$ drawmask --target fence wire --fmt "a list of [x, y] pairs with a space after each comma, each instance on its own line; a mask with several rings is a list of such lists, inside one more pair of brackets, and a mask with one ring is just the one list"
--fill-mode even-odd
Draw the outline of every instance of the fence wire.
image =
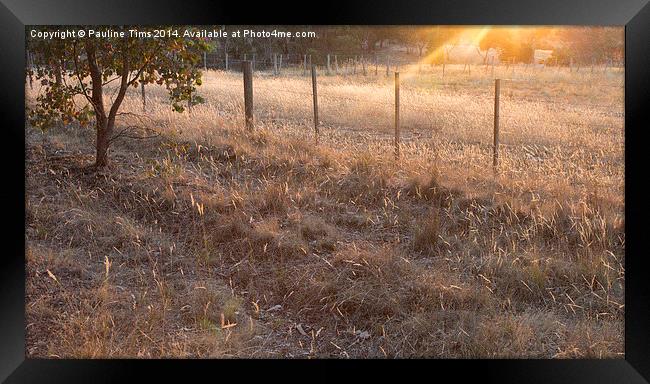
[[[428, 92], [421, 91], [426, 87], [410, 85], [402, 86], [402, 98], [400, 102], [402, 132], [401, 143], [410, 145], [431, 136], [439, 135], [444, 128], [452, 140], [465, 140], [464, 144], [491, 147], [494, 113], [494, 76], [470, 78], [465, 82], [445, 80], [429, 73], [414, 75], [433, 80]], [[610, 104], [577, 100], [582, 95], [575, 95], [574, 100], [568, 100], [565, 94], [560, 100], [550, 98], [543, 88], [552, 85], [579, 85], [589, 89], [604, 87], [625, 89], [622, 85], [585, 82], [503, 78], [501, 82], [501, 91], [499, 115], [502, 135], [507, 141], [501, 141], [499, 146], [511, 148], [525, 144], [509, 144], [507, 138], [524, 124], [529, 131], [532, 124], [540, 127], [539, 135], [544, 135], [543, 127], [549, 126], [566, 128], [579, 127], [589, 130], [610, 130], [624, 127], [623, 121], [625, 114], [623, 104]], [[343, 134], [349, 138], [358, 137], [361, 146], [365, 140], [372, 139], [388, 145], [393, 142], [393, 120], [384, 115], [393, 115], [395, 110], [393, 83], [388, 79], [389, 84], [384, 84], [373, 93], [372, 98], [350, 95], [333, 94], [329, 85], [318, 87], [319, 117], [319, 126], [332, 128], [320, 134]], [[309, 109], [313, 104], [312, 82], [310, 77], [311, 69], [305, 68], [305, 57], [294, 57], [293, 62], [285, 56], [282, 61], [269, 59], [256, 60], [254, 71], [258, 73], [267, 68], [275, 76], [263, 78], [282, 78], [274, 68], [291, 64], [297, 65], [292, 68], [302, 70], [304, 76], [291, 76], [292, 79], [304, 79], [304, 89], [289, 89], [269, 84], [253, 84], [254, 95], [261, 91], [268, 98], [280, 98], [284, 95], [297, 95]], [[437, 105], [435, 99], [430, 102], [410, 99], [413, 95], [423, 100], [433, 92], [446, 88], [478, 90], [478, 94], [466, 96], [483, 101], [468, 107], [458, 107]], [[288, 113], [272, 108], [255, 112], [257, 120], [286, 121], [305, 125], [314, 124], [311, 114], [295, 110]], [[376, 114], [366, 121], [366, 116], [350, 118], [364, 120], [358, 123], [341, 122], [339, 106], [331, 103], [345, 103], [345, 107], [356, 106], [371, 106], [385, 109], [386, 113]], [[525, 85], [529, 92], [533, 86], [540, 97], [508, 95], [506, 91], [517, 90], [519, 85]], [[530, 110], [528, 114], [516, 113], [508, 108], [514, 102], [543, 108]], [[336, 59], [341, 73], [345, 73], [346, 65], [355, 61], [354, 56], [345, 57], [339, 54]], [[204, 65], [209, 69], [214, 69], [217, 64], [225, 66], [226, 58], [212, 59], [207, 56]], [[236, 71], [245, 60], [238, 58], [228, 58], [228, 69]], [[593, 121], [594, 116], [604, 119], [611, 119], [611, 122]], [[335, 74], [334, 61], [330, 58], [331, 74]], [[568, 115], [544, 114], [545, 110], [553, 113], [562, 112]], [[581, 115], [580, 119], [566, 119], [574, 114]], [[385, 100], [373, 99], [381, 96], [381, 92], [385, 92]], [[384, 76], [384, 70], [377, 72], [377, 76]], [[358, 74], [364, 73], [358, 63]], [[253, 75], [254, 80], [262, 77]], [[518, 137], [515, 142], [522, 141]]]

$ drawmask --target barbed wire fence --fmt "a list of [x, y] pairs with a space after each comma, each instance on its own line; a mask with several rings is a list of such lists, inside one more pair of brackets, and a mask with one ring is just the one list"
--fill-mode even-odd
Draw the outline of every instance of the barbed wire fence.
[[597, 64], [593, 62], [589, 65], [570, 64], [566, 66], [552, 60], [542, 63], [517, 63], [509, 61], [488, 60], [484, 58], [469, 58], [464, 62], [440, 60], [426, 60], [419, 56], [417, 64], [397, 58], [380, 57], [377, 53], [362, 54], [334, 53], [303, 54], [293, 53], [276, 53], [267, 54], [259, 53], [242, 53], [234, 54], [214, 52], [203, 54], [203, 69], [234, 71], [242, 71], [242, 63], [251, 60], [253, 71], [272, 71], [277, 75], [286, 70], [295, 72], [300, 71], [305, 77], [309, 74], [311, 66], [314, 65], [326, 74], [349, 75], [359, 74], [370, 75], [384, 74], [389, 77], [392, 72], [399, 72], [402, 66], [411, 66], [419, 73], [425, 73], [433, 68], [442, 68], [441, 74], [444, 79], [446, 73], [445, 69], [456, 64], [462, 65], [462, 72], [471, 75], [472, 71], [476, 72], [490, 73], [493, 79], [497, 76], [497, 71], [502, 74], [498, 77], [524, 75], [542, 71], [550, 73], [556, 73], [560, 71], [587, 76], [591, 74], [614, 72], [621, 69], [622, 65], [611, 62]]
[[[607, 87], [624, 89], [624, 85], [558, 80], [541, 80], [537, 78], [503, 77], [497, 78], [497, 74], [513, 74], [512, 63], [496, 71], [488, 65], [484, 69], [484, 74], [490, 74], [468, 84], [456, 82], [438, 82], [440, 86], [476, 88], [494, 84], [493, 108], [477, 111], [412, 101], [400, 102], [399, 94], [400, 84], [399, 80], [400, 64], [387, 62], [380, 64], [379, 60], [358, 55], [321, 55], [316, 58], [311, 55], [274, 55], [270, 58], [258, 59], [255, 54], [245, 54], [238, 58], [231, 58], [228, 54], [221, 55], [206, 53], [203, 57], [203, 70], [217, 70], [242, 73], [244, 78], [242, 85], [244, 100], [244, 120], [248, 129], [254, 129], [255, 122], [265, 118], [259, 115], [256, 120], [253, 102], [255, 91], [262, 90], [274, 95], [295, 95], [307, 100], [312, 99], [314, 139], [318, 144], [320, 126], [327, 124], [328, 116], [322, 113], [319, 120], [319, 102], [335, 101], [361, 105], [373, 105], [394, 112], [394, 138], [390, 137], [386, 132], [363, 132], [358, 129], [354, 132], [361, 137], [375, 137], [393, 141], [396, 160], [400, 158], [400, 147], [404, 141], [419, 140], [421, 135], [402, 136], [401, 124], [405, 114], [400, 115], [400, 111], [417, 112], [422, 116], [438, 116], [444, 113], [444, 118], [459, 121], [469, 115], [482, 118], [480, 124], [492, 129], [492, 165], [496, 175], [499, 169], [499, 152], [501, 148], [514, 146], [502, 142], [499, 136], [509, 131], [500, 129], [502, 125], [511, 126], [517, 124], [518, 116], [512, 114], [501, 104], [513, 101], [523, 101], [536, 105], [543, 105], [547, 112], [583, 113], [586, 109], [591, 116], [597, 115], [622, 121], [625, 116], [623, 106], [584, 102], [572, 102], [504, 95], [501, 91], [503, 85], [512, 86], [534, 82], [536, 86], [563, 85], [571, 84], [586, 87]], [[395, 95], [392, 101], [388, 93], [385, 101], [373, 100], [348, 95], [344, 96], [318, 91], [318, 77], [324, 75], [384, 75], [384, 69], [387, 76], [394, 75]], [[255, 85], [253, 79], [256, 72], [274, 76], [285, 74], [304, 76], [306, 89], [298, 90]], [[613, 124], [572, 121], [567, 126], [595, 129], [611, 129]], [[416, 70], [411, 64], [408, 72], [424, 73], [416, 63]], [[143, 104], [147, 103], [144, 88], [142, 94]], [[544, 123], [544, 118], [539, 118], [540, 125]], [[305, 116], [302, 123], [310, 118]], [[606, 73], [606, 68], [600, 73]]]

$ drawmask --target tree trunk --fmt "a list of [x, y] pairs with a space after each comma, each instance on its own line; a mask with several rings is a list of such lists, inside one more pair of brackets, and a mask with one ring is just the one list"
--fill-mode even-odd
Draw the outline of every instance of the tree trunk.
[[129, 85], [128, 81], [128, 77], [130, 70], [130, 64], [126, 55], [127, 48], [126, 41], [123, 49], [121, 79], [120, 88], [107, 116], [103, 103], [102, 73], [96, 58], [96, 47], [93, 42], [86, 41], [86, 49], [92, 83], [92, 94], [91, 98], [96, 116], [97, 141], [96, 144], [96, 160], [95, 167], [100, 168], [105, 167], [108, 163], [108, 149], [110, 144], [113, 139], [113, 133], [117, 112], [124, 98], [127, 89]]
[[55, 72], [55, 81], [57, 86], [61, 86], [62, 84], [62, 73], [61, 66], [58, 64], [56, 64], [54, 68]]
[[88, 58], [91, 80], [92, 90], [91, 99], [95, 113], [96, 125], [96, 159], [95, 166], [100, 169], [108, 164], [108, 147], [110, 143], [110, 132], [108, 132], [108, 121], [103, 102], [102, 75], [96, 59], [96, 46], [90, 41], [86, 41], [85, 46]]
[[108, 151], [111, 135], [112, 137], [113, 126], [110, 126], [108, 121], [106, 117], [97, 116], [96, 143], [96, 156], [95, 167], [100, 168], [105, 167], [108, 163]]

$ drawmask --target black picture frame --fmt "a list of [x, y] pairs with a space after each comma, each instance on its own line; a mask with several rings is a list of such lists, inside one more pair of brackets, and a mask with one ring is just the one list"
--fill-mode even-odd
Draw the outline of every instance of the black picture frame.
[[[625, 359], [581, 360], [428, 360], [419, 362], [419, 373], [426, 371], [433, 377], [443, 377], [441, 373], [451, 374], [455, 380], [478, 375], [482, 381], [560, 383], [588, 382], [593, 383], [647, 383], [650, 379], [650, 285], [645, 277], [643, 237], [647, 228], [642, 223], [648, 212], [643, 183], [643, 129], [647, 126], [650, 102], [650, 8], [647, 0], [597, 1], [558, 0], [458, 1], [428, 1], [318, 4], [318, 13], [308, 4], [197, 1], [128, 1], [74, 0], [50, 1], [0, 0], [0, 99], [4, 144], [0, 154], [4, 185], [0, 190], [5, 224], [0, 262], [0, 379], [9, 382], [113, 382], [135, 378], [134, 370], [144, 371], [146, 379], [169, 378], [176, 372], [184, 379], [199, 372], [211, 374], [215, 380], [225, 379], [224, 370], [231, 370], [248, 378], [252, 375], [283, 377], [294, 370], [293, 365], [317, 369], [317, 376], [340, 375], [328, 369], [317, 368], [311, 362], [259, 361], [265, 368], [240, 370], [251, 361], [177, 360], [46, 360], [25, 358], [25, 289], [24, 234], [25, 222], [24, 103], [25, 29], [26, 25], [189, 24], [370, 24], [585, 25], [625, 25], [625, 157], [626, 163], [625, 214], [627, 218], [626, 241]], [[331, 363], [365, 375], [371, 372], [384, 374], [390, 363], [375, 360]]]

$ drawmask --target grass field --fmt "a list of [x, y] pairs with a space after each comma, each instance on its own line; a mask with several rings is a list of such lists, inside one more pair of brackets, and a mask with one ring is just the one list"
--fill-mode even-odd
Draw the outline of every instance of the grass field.
[[[254, 77], [255, 131], [243, 130], [243, 95], [241, 72], [207, 71], [198, 93], [207, 100], [184, 115], [172, 112], [163, 88], [147, 87], [147, 111], [143, 114], [139, 88], [129, 92], [117, 128], [133, 127], [129, 135], [157, 133], [150, 139], [117, 138], [112, 146], [110, 169], [92, 172], [94, 130], [73, 125], [53, 127], [46, 134], [26, 125], [27, 356], [31, 357], [541, 357], [546, 358], [623, 357], [625, 275], [623, 77], [621, 70], [551, 68], [497, 67], [495, 76], [501, 78], [501, 163], [497, 177], [492, 170], [494, 82], [489, 68], [473, 67], [470, 74], [462, 74], [462, 66], [448, 66], [443, 80], [440, 66], [401, 68], [402, 158], [397, 162], [393, 155], [393, 80], [379, 67], [377, 75], [318, 76], [321, 141], [314, 145], [310, 78], [297, 69], [277, 77], [257, 72]], [[36, 85], [28, 96], [28, 106], [38, 90]]]

